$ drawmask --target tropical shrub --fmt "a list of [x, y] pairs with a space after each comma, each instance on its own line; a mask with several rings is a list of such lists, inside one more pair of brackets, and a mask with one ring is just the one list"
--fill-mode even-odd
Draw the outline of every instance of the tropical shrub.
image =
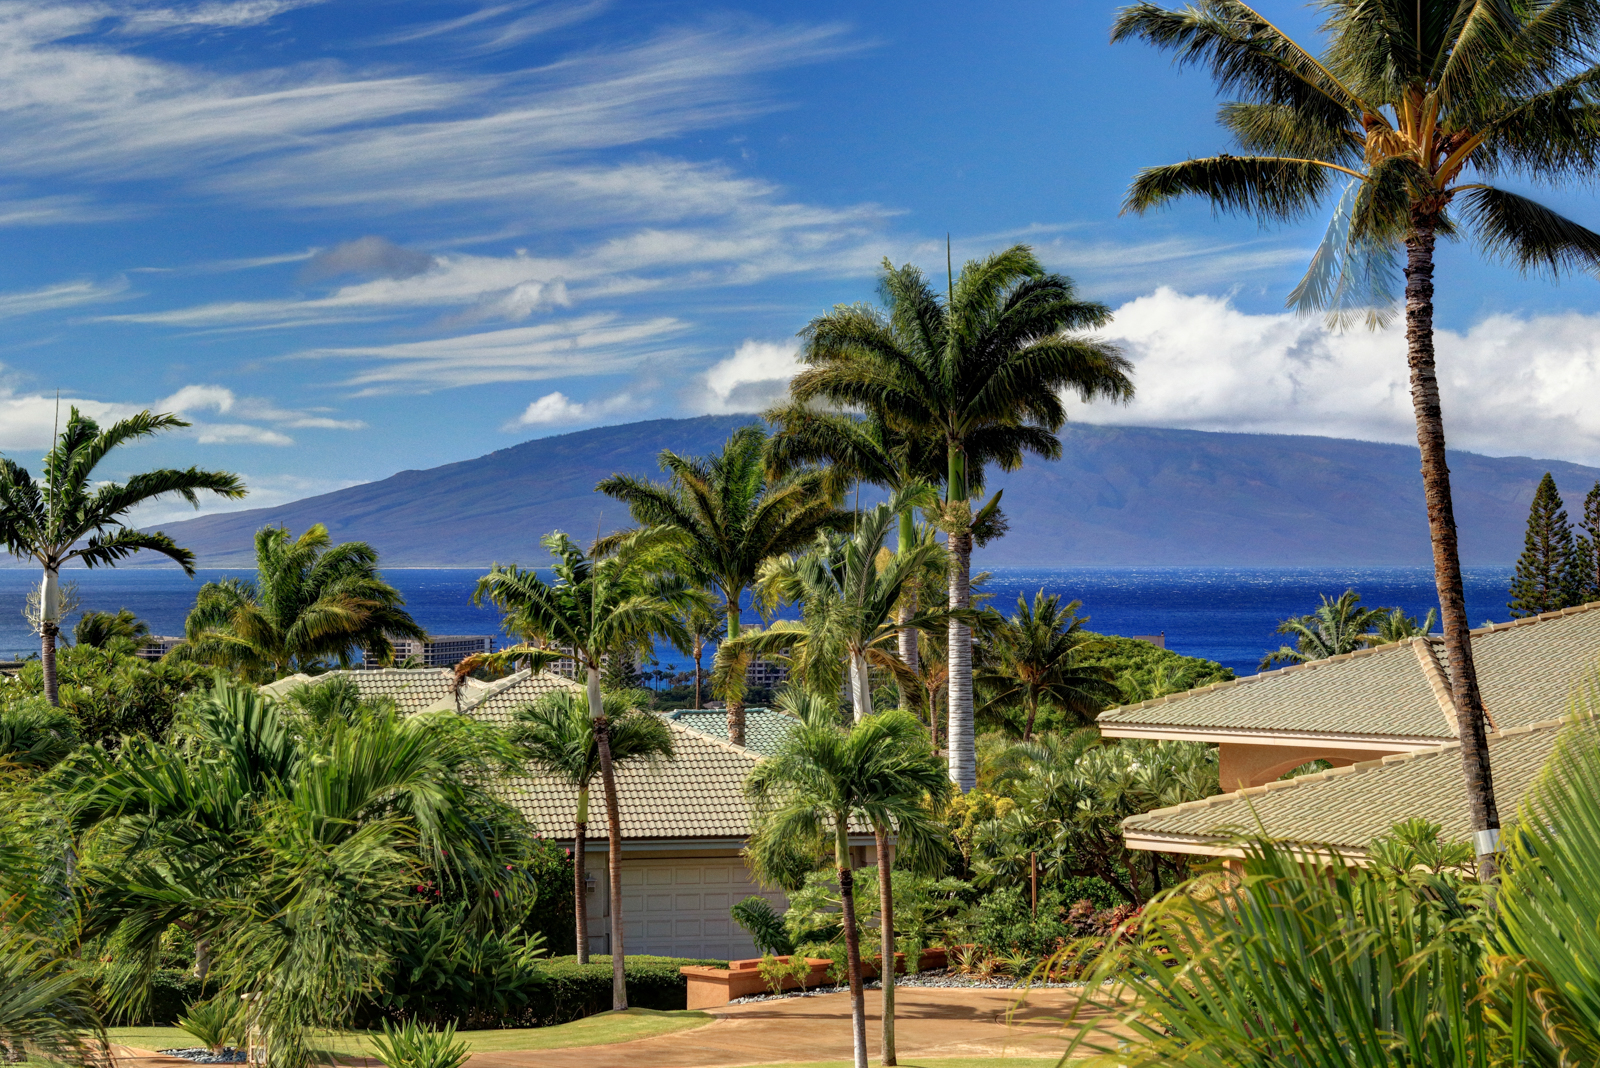
[[750, 933], [756, 946], [765, 956], [773, 954], [786, 955], [794, 953], [794, 943], [784, 925], [784, 920], [767, 899], [758, 895], [753, 895], [735, 904], [730, 910], [732, 917], [743, 929]]
[[177, 1026], [196, 1039], [200, 1044], [215, 1053], [221, 1053], [225, 1047], [241, 1045], [247, 1025], [242, 1001], [237, 995], [221, 995], [193, 1004], [184, 1015], [178, 1017]]
[[398, 919], [399, 930], [393, 944], [391, 971], [374, 1003], [387, 1019], [401, 1019], [436, 1027], [448, 1022], [470, 1029], [525, 1018], [538, 1003], [545, 982], [537, 964], [544, 954], [542, 937], [517, 931], [481, 930], [469, 920], [465, 902], [428, 907], [420, 917]]
[[[57, 656], [60, 704], [81, 740], [112, 749], [124, 734], [155, 738], [165, 735], [185, 697], [210, 681], [211, 671], [197, 664], [160, 661], [152, 663], [134, 655], [128, 643], [111, 643], [106, 649], [84, 644], [61, 649]], [[44, 677], [40, 660], [29, 660], [17, 675], [0, 680], [0, 707], [14, 707], [45, 701]]]
[[471, 1053], [467, 1043], [456, 1041], [454, 1024], [447, 1024], [438, 1030], [420, 1025], [413, 1019], [396, 1028], [385, 1020], [382, 1035], [373, 1037], [373, 1046], [386, 1068], [459, 1068]]
[[757, 968], [758, 973], [772, 994], [782, 993], [785, 980], [794, 980], [804, 991], [812, 968], [804, 956], [797, 954], [785, 956], [781, 958], [765, 952]]

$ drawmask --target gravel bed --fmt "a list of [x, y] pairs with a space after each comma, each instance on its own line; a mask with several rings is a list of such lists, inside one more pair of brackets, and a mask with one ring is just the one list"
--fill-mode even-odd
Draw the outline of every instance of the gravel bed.
[[[1052, 989], [1075, 988], [1084, 984], [1073, 982], [1031, 982], [1005, 977], [980, 978], [941, 969], [923, 972], [913, 976], [898, 976], [895, 984], [897, 988], [970, 988], [993, 989], [1041, 988]], [[734, 999], [730, 1004], [742, 1004], [801, 997], [820, 996], [848, 991], [848, 985], [814, 987], [804, 992], [796, 990], [775, 994], [757, 994]], [[863, 984], [866, 990], [880, 989], [881, 981], [874, 979]]]
[[213, 1053], [210, 1049], [203, 1047], [159, 1049], [160, 1054], [179, 1058], [202, 1064], [225, 1064], [244, 1063], [246, 1059], [246, 1051], [226, 1046], [221, 1053]]

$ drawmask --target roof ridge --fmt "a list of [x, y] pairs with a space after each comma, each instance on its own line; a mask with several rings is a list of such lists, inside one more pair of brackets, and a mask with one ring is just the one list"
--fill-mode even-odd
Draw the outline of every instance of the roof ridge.
[[471, 695], [471, 700], [461, 705], [461, 711], [464, 713], [517, 684], [532, 677], [534, 673], [528, 668], [524, 668], [502, 679], [492, 681]]
[[735, 745], [730, 741], [715, 736], [682, 723], [670, 719], [666, 722], [671, 728], [688, 733], [737, 754], [753, 757], [758, 762], [765, 759], [764, 755], [755, 750], [742, 746]]
[[1132, 704], [1116, 706], [1101, 712], [1096, 718], [1114, 713], [1136, 711], [1174, 702], [1217, 690], [1246, 685], [1255, 685], [1268, 678], [1287, 675], [1298, 671], [1315, 669], [1338, 663], [1365, 658], [1409, 644], [1408, 640], [1367, 647], [1347, 653], [1258, 672], [1254, 675], [1219, 681], [1204, 686], [1167, 695]]
[[1567, 616], [1580, 614], [1591, 611], [1600, 610], [1600, 600], [1583, 604], [1499, 623], [1491, 622], [1482, 627], [1470, 630], [1471, 635], [1489, 634], [1548, 621]]
[[1448, 727], [1453, 735], [1460, 738], [1459, 720], [1452, 694], [1446, 680], [1430, 639], [1424, 635], [1409, 640], [1425, 679], [1428, 683]]

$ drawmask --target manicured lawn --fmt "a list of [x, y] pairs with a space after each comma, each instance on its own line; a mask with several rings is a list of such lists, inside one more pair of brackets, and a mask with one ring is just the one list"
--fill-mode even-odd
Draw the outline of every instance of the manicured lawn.
[[[611, 1044], [696, 1028], [710, 1022], [714, 1018], [706, 1013], [694, 1011], [662, 1011], [634, 1008], [620, 1013], [607, 1012], [558, 1026], [526, 1029], [500, 1029], [458, 1032], [458, 1037], [474, 1051], [508, 1051], [565, 1048]], [[196, 1044], [192, 1037], [177, 1027], [125, 1027], [107, 1029], [111, 1042], [149, 1050], [189, 1047]], [[332, 1053], [353, 1057], [374, 1055], [366, 1033], [326, 1035], [318, 1045]]]

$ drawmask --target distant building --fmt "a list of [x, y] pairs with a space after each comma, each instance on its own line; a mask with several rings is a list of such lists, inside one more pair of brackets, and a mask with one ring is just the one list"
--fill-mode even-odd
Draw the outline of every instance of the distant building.
[[755, 659], [748, 665], [746, 675], [746, 686], [752, 688], [775, 689], [787, 681], [788, 668], [779, 662], [763, 659]]
[[1136, 640], [1143, 641], [1151, 644], [1158, 648], [1162, 649], [1166, 649], [1164, 632], [1156, 635], [1137, 635], [1131, 636]]
[[151, 635], [146, 638], [146, 644], [136, 651], [136, 655], [149, 661], [158, 661], [185, 639], [180, 636], [165, 636]]
[[[394, 664], [400, 664], [414, 657], [420, 666], [430, 668], [446, 668], [454, 666], [469, 656], [481, 653], [486, 654], [494, 652], [494, 637], [490, 635], [441, 635], [430, 637], [427, 641], [405, 638], [391, 638], [394, 651]], [[364, 651], [364, 667], [371, 669], [379, 668], [376, 658], [370, 651]]]

